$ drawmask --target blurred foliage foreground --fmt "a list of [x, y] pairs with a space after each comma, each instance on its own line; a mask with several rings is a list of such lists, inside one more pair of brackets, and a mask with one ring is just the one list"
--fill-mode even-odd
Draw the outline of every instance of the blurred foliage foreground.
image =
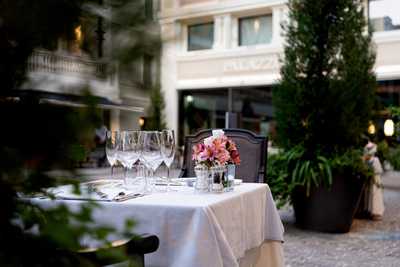
[[[30, 196], [38, 193], [47, 194], [46, 188], [60, 184], [78, 182], [74, 168], [92, 146], [94, 129], [99, 123], [94, 100], [88, 95], [86, 100], [87, 108], [78, 109], [51, 106], [42, 104], [33, 96], [26, 98], [16, 98], [14, 93], [26, 79], [26, 63], [33, 50], [61, 38], [68, 40], [74, 38], [74, 30], [84, 16], [98, 16], [107, 21], [116, 39], [116, 45], [113, 50], [115, 58], [122, 64], [139, 57], [145, 53], [155, 53], [158, 49], [154, 42], [158, 37], [158, 33], [145, 25], [147, 21], [141, 1], [119, 0], [110, 0], [106, 2], [111, 9], [104, 9], [102, 5], [103, 1], [91, 0], [2, 0], [0, 4], [0, 118], [2, 125], [0, 137], [0, 266], [77, 266], [90, 265], [90, 262], [82, 262], [75, 252], [80, 248], [79, 241], [81, 237], [98, 239], [106, 242], [106, 237], [114, 230], [109, 227], [94, 227], [92, 217], [93, 209], [98, 207], [95, 203], [88, 202], [77, 211], [70, 211], [64, 204], [45, 210], [22, 196]], [[55, 177], [49, 175], [49, 170], [63, 170], [67, 177]], [[122, 235], [128, 234], [134, 223], [128, 221]], [[74, 177], [73, 182], [68, 177]]]
[[[88, 97], [87, 102], [92, 104], [87, 108], [79, 110], [65, 107], [57, 107], [39, 104], [33, 99], [16, 102], [3, 99], [0, 103], [0, 117], [3, 127], [0, 133], [0, 233], [0, 266], [90, 266], [90, 262], [83, 262], [76, 252], [81, 247], [79, 241], [81, 237], [92, 238], [100, 241], [107, 247], [106, 237], [111, 233], [115, 234], [114, 230], [109, 226], [95, 227], [92, 223], [92, 214], [94, 209], [99, 207], [92, 201], [82, 205], [80, 210], [72, 211], [65, 205], [56, 205], [49, 209], [43, 209], [27, 198], [22, 196], [31, 196], [40, 192], [52, 198], [54, 197], [46, 192], [46, 188], [63, 183], [73, 183], [77, 185], [77, 175], [74, 171], [75, 164], [85, 157], [86, 152], [92, 147], [94, 127], [99, 120], [92, 100]], [[50, 175], [49, 170], [61, 169], [66, 171], [67, 177], [55, 177]], [[127, 222], [126, 233], [121, 234], [129, 234], [129, 227], [133, 226], [132, 222]], [[74, 176], [74, 180], [67, 178]]]

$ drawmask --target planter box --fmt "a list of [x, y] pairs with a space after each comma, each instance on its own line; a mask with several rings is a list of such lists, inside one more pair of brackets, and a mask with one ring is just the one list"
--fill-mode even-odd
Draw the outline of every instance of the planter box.
[[303, 187], [297, 187], [292, 194], [292, 198], [296, 221], [296, 225], [301, 228], [317, 231], [333, 233], [345, 233], [349, 231], [356, 211], [358, 206], [363, 188], [365, 184], [364, 179], [352, 177], [338, 176], [333, 177], [333, 183], [330, 189], [323, 187], [312, 188], [308, 197], [306, 195], [306, 189]]

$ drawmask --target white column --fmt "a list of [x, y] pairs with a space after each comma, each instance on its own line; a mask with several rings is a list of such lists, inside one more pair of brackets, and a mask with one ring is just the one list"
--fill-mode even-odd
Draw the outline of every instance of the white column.
[[177, 0], [162, 0], [160, 1], [161, 7], [161, 11], [170, 10], [174, 9], [173, 8], [178, 6]]
[[272, 12], [272, 43], [274, 44], [278, 44], [282, 43], [282, 35], [281, 37], [282, 31], [281, 25], [283, 18], [283, 11], [281, 6], [277, 6], [279, 7], [273, 7]]
[[115, 131], [119, 131], [120, 129], [120, 110], [111, 110], [110, 113], [110, 130]]
[[165, 100], [165, 117], [168, 128], [175, 130], [176, 136], [178, 133], [178, 103], [177, 80], [177, 55], [180, 48], [181, 50], [182, 37], [182, 33], [180, 25], [178, 22], [170, 22], [162, 25], [161, 29], [162, 29], [161, 33], [163, 41], [161, 61], [161, 85]]
[[239, 21], [238, 17], [235, 16], [235, 17], [230, 16], [230, 29], [231, 27], [230, 33], [231, 31], [230, 38], [230, 48], [235, 48], [239, 46]]
[[224, 48], [226, 49], [230, 49], [232, 46], [232, 30], [231, 32], [232, 26], [232, 16], [229, 14], [228, 14], [224, 16], [223, 24], [224, 38]]
[[189, 47], [188, 40], [188, 25], [186, 24], [182, 24], [181, 22], [175, 24], [174, 29], [176, 38], [178, 39], [176, 43], [176, 51], [183, 53], [188, 51], [188, 45]]
[[363, 0], [362, 5], [364, 9], [364, 12], [365, 20], [367, 24], [365, 28], [365, 34], [368, 34], [368, 30], [370, 25], [369, 24], [370, 20], [369, 22], [369, 14], [370, 16], [369, 10], [370, 12], [369, 7], [370, 9], [369, 5], [369, 1]]
[[232, 27], [232, 19], [230, 14], [226, 14], [222, 15], [219, 15], [214, 17], [214, 44], [213, 48], [216, 50], [223, 50], [228, 49], [231, 47], [232, 33], [231, 29]]
[[216, 50], [220, 50], [224, 49], [224, 43], [223, 45], [224, 40], [223, 35], [224, 34], [223, 27], [223, 16], [215, 16], [214, 19], [214, 42], [213, 49]]
[[362, 5], [364, 9], [364, 13], [366, 20], [368, 20], [369, 12], [369, 1], [365, 0], [363, 0]]

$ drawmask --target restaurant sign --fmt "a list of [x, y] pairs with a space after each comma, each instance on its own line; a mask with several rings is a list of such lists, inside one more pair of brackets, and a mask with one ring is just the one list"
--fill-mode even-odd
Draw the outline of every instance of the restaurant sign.
[[235, 72], [244, 72], [266, 70], [275, 70], [279, 69], [279, 59], [277, 55], [272, 55], [268, 56], [262, 56], [254, 58], [245, 58], [231, 59], [224, 62], [223, 68], [223, 72], [227, 74]]

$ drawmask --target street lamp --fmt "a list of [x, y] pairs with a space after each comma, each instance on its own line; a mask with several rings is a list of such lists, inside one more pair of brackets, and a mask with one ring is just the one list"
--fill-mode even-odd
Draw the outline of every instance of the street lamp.
[[376, 128], [374, 124], [370, 121], [368, 128], [368, 132], [370, 135], [374, 135], [376, 132]]
[[259, 19], [255, 19], [254, 22], [254, 30], [257, 34], [259, 31], [260, 27], [260, 23]]
[[384, 132], [385, 136], [389, 137], [393, 136], [394, 132], [394, 123], [392, 119], [387, 119], [386, 121], [385, 119], [384, 126]]
[[189, 95], [187, 97], [186, 95], [186, 100], [188, 103], [192, 103], [194, 99], [193, 100], [193, 96]]
[[142, 126], [143, 127], [145, 123], [145, 119], [142, 117], [140, 117], [138, 121], [140, 127], [142, 130]]

